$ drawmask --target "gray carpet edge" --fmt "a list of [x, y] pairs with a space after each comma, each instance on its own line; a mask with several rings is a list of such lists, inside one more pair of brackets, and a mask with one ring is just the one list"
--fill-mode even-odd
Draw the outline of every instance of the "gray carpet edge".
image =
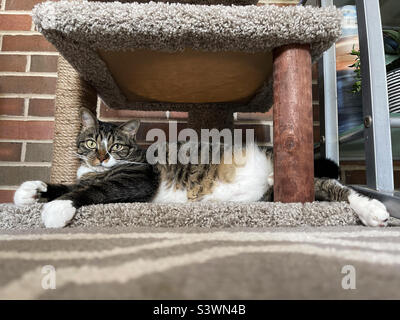
[[[252, 227], [256, 228], [265, 227], [325, 226], [359, 225], [360, 221], [348, 204], [344, 202], [333, 202], [293, 203], [288, 204], [264, 202], [242, 203], [226, 202], [228, 203], [195, 203], [181, 204], [175, 203], [163, 204], [141, 203], [123, 203], [92, 205], [80, 208], [72, 221], [66, 228], [82, 227], [86, 228], [95, 227], [158, 227], [162, 228], [187, 227], [219, 228]], [[24, 207], [17, 207], [12, 204], [0, 204], [0, 230], [36, 229], [45, 227], [41, 222], [40, 211], [44, 204], [36, 204]]]

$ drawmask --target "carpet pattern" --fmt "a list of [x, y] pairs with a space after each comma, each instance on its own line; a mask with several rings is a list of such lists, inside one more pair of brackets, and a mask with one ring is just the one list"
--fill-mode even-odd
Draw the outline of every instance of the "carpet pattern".
[[[302, 228], [254, 229], [244, 228], [227, 230], [190, 228], [180, 229], [145, 228], [101, 229], [84, 230], [79, 228], [58, 230], [12, 231], [0, 233], [0, 299], [126, 299], [293, 299], [345, 299], [360, 298], [377, 299], [400, 298], [400, 240], [400, 228], [373, 229], [362, 227], [336, 227], [314, 228]], [[342, 285], [349, 267], [354, 271], [355, 289], [344, 289]]]
[[[269, 202], [237, 203], [233, 202], [220, 203], [205, 202], [196, 202], [185, 204], [174, 203], [168, 204], [136, 203], [94, 205], [81, 207], [69, 227], [83, 227], [87, 228], [100, 227], [180, 227], [228, 228], [235, 227], [260, 227], [329, 226], [357, 225], [361, 222], [348, 204], [343, 202], [333, 202], [293, 203], [289, 204]], [[25, 207], [17, 207], [11, 204], [0, 204], [0, 229], [24, 229], [43, 228], [40, 215], [42, 204], [37, 204]]]

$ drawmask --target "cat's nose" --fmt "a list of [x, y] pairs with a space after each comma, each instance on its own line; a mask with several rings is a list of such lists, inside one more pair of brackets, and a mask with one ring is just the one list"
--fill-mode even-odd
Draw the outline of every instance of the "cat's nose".
[[109, 155], [106, 153], [102, 154], [99, 154], [98, 158], [100, 162], [101, 163], [109, 159]]
[[109, 159], [109, 157], [108, 157], [101, 162], [102, 163], [107, 163]]

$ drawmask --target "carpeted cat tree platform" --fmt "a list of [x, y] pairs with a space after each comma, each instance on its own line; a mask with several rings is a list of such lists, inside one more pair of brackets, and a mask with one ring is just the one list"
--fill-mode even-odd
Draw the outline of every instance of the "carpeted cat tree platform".
[[[71, 183], [75, 182], [78, 160], [74, 157], [76, 136], [80, 129], [79, 108], [85, 107], [95, 111], [97, 93], [110, 108], [123, 109], [189, 111], [189, 126], [197, 130], [201, 128], [233, 128], [233, 112], [265, 112], [274, 104], [274, 152], [275, 180], [274, 193], [277, 203], [225, 204], [191, 203], [187, 205], [121, 204], [91, 206], [81, 210], [71, 226], [92, 225], [187, 226], [277, 226], [358, 224], [358, 219], [346, 203], [314, 203], [311, 80], [311, 63], [333, 44], [340, 35], [341, 13], [334, 7], [324, 8], [293, 6], [255, 5], [256, 1], [178, 1], [174, 3], [155, 2], [65, 1], [41, 3], [33, 9], [33, 18], [37, 28], [60, 52], [56, 101], [54, 150], [51, 180], [55, 183]], [[13, 229], [19, 222], [23, 226], [40, 227], [39, 206], [19, 209], [3, 205], [0, 227]]]

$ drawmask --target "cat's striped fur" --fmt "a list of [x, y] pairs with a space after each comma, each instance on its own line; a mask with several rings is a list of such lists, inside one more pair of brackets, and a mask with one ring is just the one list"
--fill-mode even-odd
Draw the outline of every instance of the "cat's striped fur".
[[[130, 121], [119, 126], [99, 121], [88, 110], [83, 109], [81, 113], [82, 123], [82, 130], [77, 139], [78, 156], [83, 163], [78, 172], [78, 182], [74, 185], [62, 185], [46, 184], [40, 181], [29, 181], [22, 184], [15, 194], [14, 201], [18, 206], [33, 203], [40, 198], [48, 202], [43, 208], [42, 219], [47, 227], [64, 227], [73, 217], [77, 209], [83, 205], [125, 202], [178, 202], [201, 201], [271, 201], [273, 197], [273, 162], [271, 150], [263, 149], [251, 144], [240, 150], [231, 151], [232, 161], [228, 163], [221, 158], [220, 164], [160, 163], [153, 165], [147, 162], [145, 152], [136, 144], [135, 137], [139, 125], [138, 121]], [[353, 207], [363, 223], [372, 226], [384, 226], [389, 215], [383, 204], [376, 200], [371, 200], [344, 186], [337, 181], [338, 167], [329, 162], [330, 166], [336, 168], [330, 178], [321, 178], [328, 175], [319, 173], [315, 180], [315, 192], [317, 200], [346, 201]], [[319, 170], [327, 164], [326, 159], [316, 163], [315, 167]], [[182, 148], [185, 144], [180, 144], [178, 148]]]

